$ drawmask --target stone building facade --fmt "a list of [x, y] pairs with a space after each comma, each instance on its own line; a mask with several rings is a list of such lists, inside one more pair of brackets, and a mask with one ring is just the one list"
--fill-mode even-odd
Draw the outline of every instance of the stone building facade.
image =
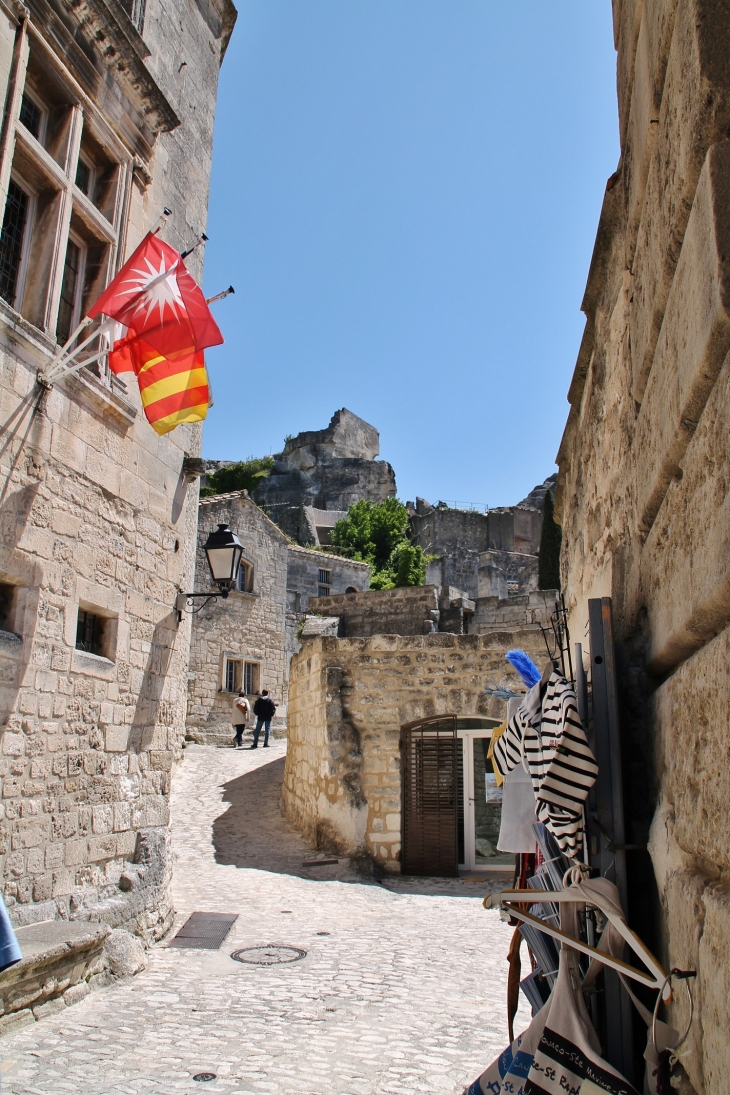
[[440, 631], [458, 634], [467, 634], [475, 606], [461, 591], [450, 588], [442, 589], [429, 585], [383, 590], [371, 590], [321, 597], [309, 601], [309, 612], [339, 620], [338, 633], [340, 637], [368, 637], [380, 634], [417, 635], [432, 634]]
[[409, 503], [412, 539], [426, 554], [434, 556], [428, 570], [427, 581], [440, 586], [451, 586], [463, 590], [473, 601], [482, 596], [503, 596], [527, 592], [536, 587], [537, 562], [542, 526], [542, 509], [545, 493], [549, 490], [554, 492], [557, 476], [551, 476], [516, 506], [490, 509], [484, 511], [461, 509], [440, 502], [435, 506], [418, 497], [415, 504]]
[[289, 679], [289, 660], [299, 646], [297, 631], [308, 610], [309, 598], [323, 591], [335, 593], [368, 588], [370, 572], [368, 565], [296, 546], [248, 496], [246, 490], [200, 499], [195, 583], [200, 590], [207, 589], [210, 581], [203, 543], [220, 522], [228, 524], [241, 540], [243, 551], [238, 587], [226, 599], [207, 604], [193, 614], [188, 690], [187, 735], [194, 741], [229, 744], [232, 738], [231, 719], [234, 697], [242, 686], [253, 701], [260, 690], [266, 687], [279, 705], [272, 730], [283, 732], [286, 726]]
[[[608, 182], [583, 304], [586, 326], [569, 394], [570, 413], [558, 457], [560, 473], [556, 513], [563, 526], [563, 574], [573, 634], [582, 633], [589, 597], [612, 596], [621, 690], [628, 844], [648, 844], [651, 861], [641, 850], [628, 853], [632, 922], [659, 925], [656, 943], [667, 967], [696, 970], [694, 1019], [681, 1060], [695, 1091], [708, 1095], [727, 1092], [730, 1055], [727, 1036], [730, 989], [730, 837], [728, 744], [730, 605], [727, 565], [730, 525], [728, 448], [730, 385], [730, 7], [713, 0], [613, 0], [621, 149], [620, 165]], [[672, 1023], [682, 1031], [689, 1017], [686, 994], [678, 990], [671, 1011]]]
[[302, 648], [292, 661], [289, 698], [288, 745], [282, 800], [287, 817], [322, 849], [368, 857], [378, 868], [390, 873], [401, 873], [402, 783], [400, 745], [402, 727], [416, 720], [444, 714], [500, 721], [505, 717], [506, 701], [485, 693], [485, 686], [523, 688], [504, 655], [509, 648], [521, 647], [539, 661], [545, 659], [542, 636], [538, 627], [504, 629], [487, 636], [446, 634], [412, 635], [384, 634], [358, 638], [305, 637]]
[[[0, 71], [5, 105], [0, 142], [0, 195], [4, 212], [0, 269], [0, 762], [2, 777], [2, 884], [15, 924], [52, 919], [100, 919], [157, 939], [171, 924], [167, 833], [170, 775], [184, 735], [190, 621], [176, 627], [175, 596], [193, 581], [198, 492], [190, 461], [200, 450], [200, 427], [184, 426], [160, 438], [145, 421], [135, 383], [123, 384], [102, 367], [86, 368], [44, 392], [35, 378], [112, 275], [168, 206], [173, 212], [162, 235], [179, 249], [190, 244], [205, 227], [218, 72], [236, 15], [230, 0], [196, 4], [154, 0], [138, 5], [31, 0], [28, 5], [0, 4]], [[202, 259], [198, 250], [190, 258], [192, 274], [200, 278]]]

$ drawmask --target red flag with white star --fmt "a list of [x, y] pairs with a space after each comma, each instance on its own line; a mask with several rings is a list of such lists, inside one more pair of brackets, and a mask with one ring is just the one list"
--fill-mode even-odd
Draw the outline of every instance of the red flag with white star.
[[89, 317], [94, 318], [103, 313], [130, 329], [130, 334], [143, 339], [146, 344], [167, 357], [185, 352], [198, 352], [209, 346], [221, 344], [224, 340], [199, 287], [186, 268], [180, 254], [154, 234], [149, 233], [89, 311]]

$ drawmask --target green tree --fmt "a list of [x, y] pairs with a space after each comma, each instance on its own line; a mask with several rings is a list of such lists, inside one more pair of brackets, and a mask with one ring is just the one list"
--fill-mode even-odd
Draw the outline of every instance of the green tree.
[[423, 550], [420, 546], [402, 542], [394, 551], [391, 557], [390, 566], [394, 575], [394, 587], [417, 586], [422, 585], [425, 579], [427, 564], [430, 557], [425, 556]]
[[425, 576], [426, 561], [421, 548], [414, 547], [408, 543], [409, 519], [406, 506], [395, 497], [376, 503], [362, 500], [350, 506], [347, 517], [335, 524], [331, 534], [331, 543], [350, 557], [370, 563], [372, 569], [371, 588], [379, 589], [421, 584]]
[[562, 537], [562, 528], [554, 521], [554, 501], [552, 493], [549, 489], [545, 495], [543, 507], [543, 520], [539, 552], [538, 569], [538, 589], [543, 590], [560, 589], [560, 556]]
[[216, 471], [208, 475], [208, 486], [201, 488], [201, 497], [209, 496], [243, 490], [247, 490], [251, 494], [265, 477], [269, 475], [273, 467], [273, 456], [267, 456], [260, 458], [250, 457], [246, 460], [222, 466]]

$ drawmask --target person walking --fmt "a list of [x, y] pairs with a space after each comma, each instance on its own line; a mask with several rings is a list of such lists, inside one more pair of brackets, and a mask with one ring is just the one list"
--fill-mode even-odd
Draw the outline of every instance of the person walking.
[[271, 721], [276, 710], [276, 705], [270, 696], [268, 690], [264, 689], [254, 704], [253, 712], [257, 717], [257, 722], [254, 731], [254, 740], [251, 748], [257, 748], [259, 736], [262, 726], [265, 726], [264, 747], [268, 747], [270, 731]]
[[251, 711], [249, 702], [244, 691], [240, 690], [233, 707], [232, 724], [235, 734], [235, 738], [234, 747], [243, 747], [243, 734], [249, 722]]

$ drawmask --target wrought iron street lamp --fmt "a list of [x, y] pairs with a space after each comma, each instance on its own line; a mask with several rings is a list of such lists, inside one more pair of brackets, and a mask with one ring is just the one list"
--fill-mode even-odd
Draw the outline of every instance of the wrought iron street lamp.
[[[220, 523], [216, 531], [211, 531], [204, 545], [204, 549], [213, 582], [218, 589], [212, 591], [195, 593], [184, 593], [180, 591], [176, 599], [176, 608], [179, 622], [186, 607], [195, 612], [200, 611], [204, 605], [219, 597], [226, 600], [231, 589], [236, 586], [243, 549], [239, 538], [229, 527], [227, 523]], [[206, 598], [197, 610], [193, 608], [194, 599]]]

